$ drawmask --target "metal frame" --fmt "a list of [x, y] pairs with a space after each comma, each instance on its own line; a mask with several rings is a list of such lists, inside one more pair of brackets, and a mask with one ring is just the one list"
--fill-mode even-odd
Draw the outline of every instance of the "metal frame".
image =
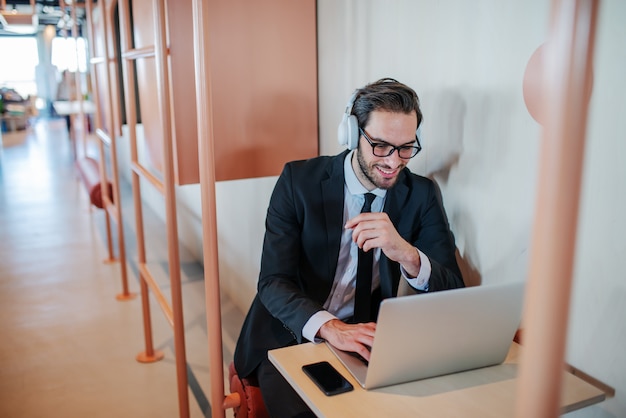
[[536, 214], [531, 246], [530, 265], [524, 316], [524, 349], [522, 353], [517, 393], [516, 417], [555, 417], [560, 414], [559, 405], [562, 384], [561, 375], [563, 368], [574, 260], [583, 156], [588, 110], [586, 88], [590, 83], [599, 0], [552, 0], [552, 17], [543, 76], [544, 103], [547, 117], [543, 131], [539, 179], [541, 179], [537, 192]]
[[[100, 106], [98, 84], [103, 83], [107, 90], [107, 97], [101, 98], [107, 101], [105, 111], [107, 122], [106, 131], [103, 127], [99, 112], [95, 112], [95, 130], [98, 141], [101, 188], [106, 225], [108, 256], [107, 263], [116, 261], [113, 250], [111, 227], [111, 218], [115, 221], [117, 228], [118, 254], [120, 265], [122, 289], [122, 293], [116, 295], [116, 299], [123, 301], [134, 299], [137, 294], [129, 292], [126, 257], [121, 199], [119, 187], [119, 179], [117, 155], [117, 132], [116, 127], [119, 122], [114, 110], [113, 100], [120, 100], [112, 89], [111, 83], [110, 66], [116, 62], [115, 58], [110, 58], [111, 51], [114, 51], [111, 40], [107, 35], [115, 36], [109, 29], [113, 18], [113, 7], [106, 7], [103, 3], [102, 14], [102, 33], [96, 34], [91, 17], [93, 8], [91, 0], [87, 0], [86, 7], [89, 34], [90, 58], [90, 65], [92, 69], [92, 90], [95, 100], [96, 106]], [[105, 51], [104, 57], [95, 57], [94, 36], [101, 36], [104, 41]], [[105, 147], [109, 147], [112, 176], [112, 196], [109, 195], [106, 154]], [[99, 80], [96, 69], [98, 65], [104, 65], [105, 80]]]
[[[119, 11], [123, 65], [126, 112], [131, 150], [132, 182], [137, 238], [145, 346], [145, 350], [137, 355], [137, 360], [141, 362], [154, 362], [163, 358], [163, 353], [153, 348], [149, 293], [150, 289], [174, 332], [175, 356], [179, 409], [179, 417], [189, 417], [188, 383], [182, 302], [182, 288], [180, 270], [180, 264], [173, 155], [173, 145], [169, 87], [167, 35], [165, 5], [164, 0], [153, 0], [153, 13], [155, 36], [155, 46], [134, 49], [130, 27], [130, 13], [128, 1], [119, 1]], [[152, 174], [139, 162], [136, 129], [137, 121], [135, 87], [136, 81], [135, 68], [131, 61], [155, 57], [158, 98], [161, 125], [160, 130], [163, 134], [163, 148], [164, 178], [162, 182]], [[142, 177], [164, 196], [166, 217], [169, 272], [171, 291], [171, 305], [159, 287], [147, 264], [144, 226], [142, 213], [141, 182]]]

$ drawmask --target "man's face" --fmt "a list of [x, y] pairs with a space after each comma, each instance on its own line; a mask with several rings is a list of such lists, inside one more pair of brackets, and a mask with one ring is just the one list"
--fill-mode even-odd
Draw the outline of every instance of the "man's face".
[[[358, 179], [369, 191], [377, 187], [383, 189], [389, 189], [396, 183], [400, 171], [405, 167], [409, 160], [400, 158], [396, 149], [391, 155], [384, 157], [378, 157], [373, 154], [371, 144], [361, 134], [352, 164]], [[413, 145], [415, 141], [415, 133], [417, 125], [417, 117], [414, 111], [409, 114], [383, 111], [374, 111], [370, 114], [367, 126], [363, 127], [364, 130], [374, 143], [384, 142], [396, 146]]]

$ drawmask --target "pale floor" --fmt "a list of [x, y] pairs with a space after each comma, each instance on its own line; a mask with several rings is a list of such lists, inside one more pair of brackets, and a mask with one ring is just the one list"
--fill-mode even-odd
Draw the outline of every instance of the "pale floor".
[[[141, 364], [134, 357], [145, 349], [140, 296], [130, 301], [118, 301], [115, 296], [121, 292], [120, 265], [103, 263], [107, 258], [104, 211], [90, 207], [88, 196], [74, 169], [74, 162], [63, 120], [39, 120], [25, 135], [3, 134], [4, 144], [0, 156], [0, 418], [61, 417], [179, 417], [179, 410], [174, 353], [173, 332], [152, 296], [151, 301], [154, 346], [165, 353], [165, 358], [157, 363]], [[208, 352], [202, 266], [181, 247], [181, 260], [190, 417], [210, 417]], [[165, 225], [144, 207], [148, 246], [148, 260], [163, 289], [168, 290]], [[130, 292], [139, 293], [132, 191], [124, 182], [121, 187]], [[243, 315], [227, 298], [223, 298], [224, 350], [225, 375]]]

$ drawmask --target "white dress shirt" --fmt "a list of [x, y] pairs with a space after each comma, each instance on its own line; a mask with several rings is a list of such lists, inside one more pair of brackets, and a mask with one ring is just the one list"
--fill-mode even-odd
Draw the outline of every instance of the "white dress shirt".
[[[358, 261], [358, 247], [352, 239], [352, 229], [345, 229], [342, 233], [337, 267], [330, 294], [323, 306], [325, 310], [319, 311], [310, 318], [303, 328], [302, 335], [310, 341], [320, 342], [321, 340], [315, 337], [322, 325], [328, 321], [335, 318], [346, 319], [353, 316], [356, 281], [356, 273]], [[376, 195], [371, 207], [371, 212], [382, 212], [387, 191], [379, 188], [369, 191], [361, 184], [353, 170], [351, 161], [354, 151], [348, 153], [344, 162], [344, 199], [343, 224], [359, 214], [364, 203], [364, 194], [369, 192]], [[417, 277], [413, 278], [408, 276], [403, 268], [401, 268], [402, 275], [412, 287], [424, 291], [428, 290], [428, 283], [431, 272], [431, 265], [427, 256], [418, 249], [421, 260], [421, 266]], [[374, 258], [372, 282], [372, 290], [376, 289], [380, 283], [379, 263], [381, 250], [377, 247], [374, 251]]]

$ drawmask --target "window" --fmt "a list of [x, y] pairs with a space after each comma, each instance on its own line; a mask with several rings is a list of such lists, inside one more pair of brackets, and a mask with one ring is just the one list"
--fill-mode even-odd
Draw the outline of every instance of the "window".
[[36, 95], [37, 91], [35, 71], [39, 61], [38, 57], [37, 42], [34, 37], [14, 36], [0, 36], [0, 59], [2, 63], [0, 66], [0, 87], [6, 87], [15, 89], [21, 96]]
[[85, 38], [77, 38], [75, 42], [73, 37], [64, 38], [62, 37], [55, 37], [52, 41], [52, 50], [51, 61], [52, 65], [56, 66], [59, 72], [67, 69], [71, 72], [75, 72], [77, 69], [83, 73], [87, 72], [87, 48]]

